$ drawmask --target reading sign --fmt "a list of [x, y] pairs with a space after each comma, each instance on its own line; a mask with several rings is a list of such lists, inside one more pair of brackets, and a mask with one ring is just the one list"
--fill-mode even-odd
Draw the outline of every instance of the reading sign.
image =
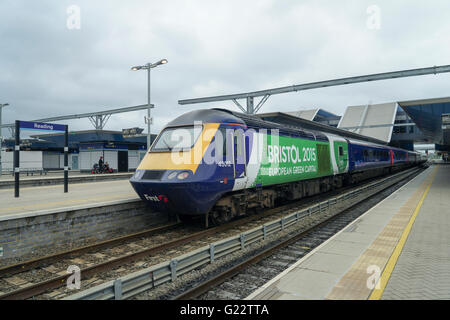
[[20, 125], [20, 129], [29, 130], [50, 131], [65, 132], [65, 125], [56, 124], [48, 123], [35, 122], [25, 121], [19, 121]]

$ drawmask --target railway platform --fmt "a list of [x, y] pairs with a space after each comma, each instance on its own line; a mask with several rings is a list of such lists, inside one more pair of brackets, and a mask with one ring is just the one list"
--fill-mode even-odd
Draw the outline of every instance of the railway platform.
[[433, 165], [365, 213], [334, 236], [313, 250], [276, 277], [251, 294], [245, 299], [271, 299], [280, 300], [295, 299], [334, 300], [421, 299], [450, 299], [450, 253], [448, 244], [450, 243], [450, 165]]
[[[42, 186], [60, 184], [64, 184], [64, 171], [51, 171], [44, 175], [37, 174], [33, 175], [28, 175], [24, 173], [20, 174], [20, 187]], [[123, 179], [127, 180], [134, 174], [130, 172], [119, 173], [97, 174], [84, 173], [77, 171], [70, 171], [68, 179], [69, 184], [80, 183], [86, 183], [104, 181], [122, 180]], [[0, 176], [0, 189], [7, 189], [14, 188], [14, 176], [10, 174]]]
[[30, 217], [40, 214], [71, 209], [74, 207], [91, 206], [97, 206], [116, 201], [130, 201], [139, 199], [127, 178], [119, 180], [84, 183], [75, 183], [69, 184], [69, 193], [64, 193], [63, 185], [54, 185], [35, 187], [27, 187], [25, 186], [20, 188], [20, 197], [14, 198], [14, 189], [0, 189], [0, 221], [3, 220], [27, 216]]
[[85, 183], [69, 184], [69, 193], [64, 193], [63, 185], [55, 185], [36, 187], [26, 187], [20, 188], [20, 198], [14, 198], [14, 189], [0, 189], [0, 265], [15, 263], [15, 259], [29, 259], [37, 255], [45, 255], [49, 252], [60, 252], [69, 247], [79, 247], [89, 243], [101, 241], [120, 236], [137, 232], [168, 221], [168, 216], [161, 213], [150, 210], [134, 191], [127, 179]]

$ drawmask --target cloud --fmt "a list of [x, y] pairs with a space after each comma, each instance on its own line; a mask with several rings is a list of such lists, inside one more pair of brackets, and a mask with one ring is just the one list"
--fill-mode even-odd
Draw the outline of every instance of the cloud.
[[[237, 93], [356, 75], [449, 64], [450, 46], [448, 41], [450, 12], [448, 1], [434, 1], [432, 6], [421, 1], [335, 1], [205, 1], [89, 1], [10, 1], [0, 3], [0, 36], [2, 43], [0, 54], [0, 103], [8, 102], [12, 105], [3, 110], [3, 123], [17, 119], [26, 120], [62, 115], [98, 111], [147, 103], [147, 77], [144, 71], [132, 72], [129, 67], [168, 58], [169, 64], [152, 69], [151, 88], [155, 131], [159, 130], [168, 122], [184, 112], [198, 108], [223, 107], [238, 110], [231, 101], [183, 106], [177, 104], [180, 99]], [[271, 96], [261, 111], [291, 111], [319, 106], [341, 115], [348, 105], [447, 96], [447, 85], [450, 75], [442, 74], [344, 86]], [[135, 126], [146, 127], [143, 120], [146, 111], [111, 116], [106, 129], [118, 130]], [[81, 29], [67, 29], [67, 7], [77, 4], [81, 11]], [[367, 28], [367, 8], [375, 3], [381, 10], [380, 30]], [[91, 129], [89, 120], [68, 121], [72, 130]]]

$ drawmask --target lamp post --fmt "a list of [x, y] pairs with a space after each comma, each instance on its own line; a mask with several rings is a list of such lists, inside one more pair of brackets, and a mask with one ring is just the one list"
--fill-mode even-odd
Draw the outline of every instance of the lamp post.
[[2, 142], [3, 140], [1, 128], [2, 124], [2, 108], [9, 105], [10, 104], [6, 103], [4, 104], [0, 104], [0, 179], [2, 175], [2, 152], [1, 154], [2, 148]]
[[132, 71], [143, 70], [147, 70], [148, 72], [148, 110], [147, 123], [148, 127], [147, 142], [147, 149], [151, 148], [150, 147], [151, 141], [151, 134], [150, 130], [151, 124], [151, 103], [150, 76], [150, 70], [155, 67], [159, 65], [165, 64], [169, 61], [166, 59], [162, 59], [155, 63], [148, 63], [144, 65], [140, 66], [135, 66], [131, 68]]

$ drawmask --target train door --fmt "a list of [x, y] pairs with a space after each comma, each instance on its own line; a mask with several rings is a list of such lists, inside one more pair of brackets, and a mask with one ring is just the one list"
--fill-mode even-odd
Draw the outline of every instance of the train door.
[[128, 172], [128, 151], [118, 151], [118, 172]]
[[337, 172], [335, 170], [335, 174], [340, 173], [346, 172], [348, 169], [348, 143], [345, 141], [334, 141], [334, 148], [333, 148], [335, 160], [336, 160]]
[[78, 155], [72, 155], [72, 170], [78, 170], [79, 168], [78, 159]]
[[233, 138], [233, 160], [234, 172], [235, 184], [233, 190], [237, 190], [245, 188], [247, 180], [247, 166], [245, 137], [244, 133], [242, 129], [238, 129], [234, 131]]

